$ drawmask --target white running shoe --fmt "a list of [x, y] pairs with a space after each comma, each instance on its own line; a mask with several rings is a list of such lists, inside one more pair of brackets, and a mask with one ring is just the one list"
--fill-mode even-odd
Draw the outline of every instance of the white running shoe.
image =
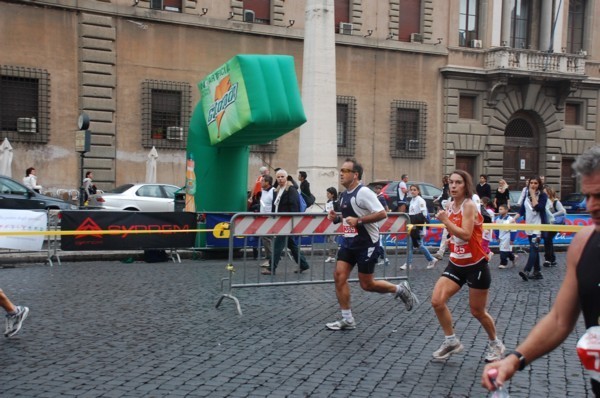
[[399, 268], [402, 270], [406, 270], [409, 266], [410, 268], [411, 270], [412, 268], [412, 263], [411, 265], [407, 265], [407, 263], [405, 263]]
[[330, 256], [326, 258], [325, 263], [332, 263], [336, 261], [335, 257], [330, 257]]
[[356, 328], [356, 323], [354, 320], [350, 321], [346, 321], [348, 320], [342, 318], [341, 320], [325, 324], [328, 329], [337, 331], [340, 330], [351, 330]]
[[485, 362], [492, 362], [501, 360], [505, 351], [505, 347], [499, 339], [495, 341], [489, 341], [488, 346], [488, 350], [486, 354]]
[[412, 291], [407, 281], [404, 281], [399, 284], [396, 292], [394, 298], [398, 299], [398, 298], [402, 300], [405, 305], [406, 311], [411, 311], [415, 304], [419, 304], [419, 301], [416, 295]]
[[462, 352], [464, 348], [459, 339], [454, 339], [456, 340], [450, 342], [445, 339], [440, 348], [433, 353], [433, 357], [436, 359], [447, 359], [451, 355], [457, 353]]
[[433, 260], [429, 262], [426, 268], [428, 269], [432, 269], [435, 268], [436, 264], [439, 260], [435, 258]]
[[17, 306], [16, 309], [17, 310], [16, 314], [10, 315], [6, 314], [6, 322], [5, 337], [11, 337], [17, 334], [20, 330], [22, 326], [23, 321], [27, 318], [29, 312], [29, 308], [24, 306]]

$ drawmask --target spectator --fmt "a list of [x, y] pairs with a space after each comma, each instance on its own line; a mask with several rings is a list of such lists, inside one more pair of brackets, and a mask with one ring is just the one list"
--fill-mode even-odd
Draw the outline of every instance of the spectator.
[[[547, 196], [542, 189], [541, 181], [538, 176], [529, 180], [527, 195], [520, 209], [517, 218], [524, 217], [527, 224], [547, 224], [546, 209]], [[528, 236], [530, 245], [530, 250], [526, 266], [519, 274], [524, 281], [531, 279], [544, 279], [541, 272], [539, 252], [539, 244], [541, 235], [541, 231], [537, 230], [526, 230]], [[534, 272], [530, 274], [532, 268]]]
[[[564, 224], [564, 217], [566, 213], [562, 204], [558, 199], [554, 190], [550, 186], [546, 185], [544, 191], [548, 197], [548, 200], [546, 205], [547, 215], [551, 214], [551, 223], [557, 225]], [[553, 267], [557, 265], [554, 251], [553, 240], [557, 233], [556, 231], [546, 231], [543, 233], [544, 245], [544, 254], [545, 260], [543, 264], [544, 267]]]
[[[412, 266], [413, 250], [418, 249], [424, 254], [428, 262], [427, 269], [433, 269], [438, 260], [436, 258], [432, 257], [427, 247], [423, 244], [422, 239], [424, 232], [424, 227], [412, 227], [411, 236], [412, 245], [408, 246], [407, 262], [403, 266], [399, 267], [404, 270]], [[418, 185], [411, 185], [410, 187], [411, 199], [408, 213], [411, 219], [411, 224], [426, 224], [428, 217], [427, 206], [425, 201], [422, 197]]]
[[299, 171], [298, 180], [299, 178], [300, 184], [300, 191], [303, 196], [306, 203], [307, 207], [309, 207], [313, 205], [315, 201], [315, 196], [311, 193], [310, 188], [310, 184], [307, 180], [307, 173], [304, 171]]
[[442, 203], [447, 200], [449, 199], [449, 177], [445, 174], [442, 179], [443, 186], [442, 187], [442, 193], [439, 197], [434, 199], [434, 203], [436, 207], [436, 211], [437, 210], [443, 209]]
[[382, 192], [381, 193], [383, 187], [379, 184], [376, 184], [373, 188], [373, 190], [377, 196], [377, 198], [387, 212], [390, 212], [390, 209], [386, 200]]
[[[483, 222], [488, 224], [493, 222], [495, 216], [495, 212], [493, 206], [489, 197], [481, 197], [481, 203], [484, 209], [480, 209], [483, 218]], [[489, 246], [492, 239], [492, 230], [488, 228], [484, 228], [482, 235], [482, 246], [485, 252], [488, 256], [488, 263], [490, 262], [494, 252], [491, 251]]]
[[510, 191], [508, 185], [504, 179], [500, 179], [497, 190], [495, 195], [493, 204], [495, 212], [498, 212], [499, 206], [505, 204], [510, 210], [510, 195], [509, 197]]
[[[289, 212], [300, 212], [298, 191], [288, 179], [290, 177], [284, 169], [280, 169], [276, 174], [278, 185], [274, 193], [274, 199], [272, 207], [272, 212], [276, 213]], [[304, 256], [301, 252], [293, 237], [283, 236], [276, 236], [273, 243], [272, 256], [272, 262], [271, 267], [262, 271], [261, 274], [266, 275], [276, 274], [275, 273], [283, 251], [286, 246], [290, 251], [294, 259], [299, 265], [299, 269], [294, 272], [301, 273], [310, 268]]]
[[487, 175], [483, 174], [481, 174], [479, 180], [479, 184], [477, 184], [476, 188], [476, 192], [480, 199], [481, 198], [486, 197], [491, 198], [492, 195], [491, 188], [487, 181]]
[[406, 213], [408, 206], [409, 192], [407, 184], [408, 180], [407, 174], [403, 174], [399, 183], [398, 188], [398, 203], [396, 211], [402, 213]]
[[259, 168], [259, 175], [256, 180], [254, 186], [248, 199], [248, 210], [259, 207], [260, 196], [262, 189], [262, 179], [264, 175], [269, 175], [269, 170], [267, 166], [263, 166]]
[[[260, 213], [271, 213], [272, 211], [274, 192], [273, 183], [273, 177], [267, 174], [262, 177], [261, 185], [260, 208]], [[270, 264], [268, 259], [272, 258], [272, 246], [273, 238], [269, 236], [265, 236], [261, 238], [263, 246], [265, 250], [265, 256], [267, 259], [261, 265], [261, 267], [268, 268]]]
[[[326, 189], [327, 201], [325, 207], [325, 211], [329, 213], [332, 210], [337, 213], [341, 211], [338, 200], [338, 194], [337, 189], [333, 187], [330, 187]], [[338, 247], [334, 234], [327, 237], [328, 256], [325, 261], [327, 263], [335, 263]]]
[[[514, 239], [514, 232], [507, 230], [498, 230], [500, 261], [499, 269], [503, 269], [507, 268], [508, 260], [512, 262], [512, 267], [515, 267], [518, 256], [512, 253], [512, 243]], [[508, 213], [509, 207], [505, 204], [501, 204], [499, 208], [499, 215], [495, 219], [495, 224], [506, 224], [515, 223], [514, 217], [509, 216]]]
[[85, 177], [83, 181], [84, 195], [84, 203], [88, 201], [91, 196], [96, 194], [97, 193], [97, 189], [95, 185], [93, 183], [93, 172], [91, 171], [87, 171], [85, 175]]
[[42, 187], [42, 186], [37, 184], [36, 168], [31, 167], [26, 170], [26, 175], [23, 179], [23, 184], [28, 188], [38, 193], [41, 193]]

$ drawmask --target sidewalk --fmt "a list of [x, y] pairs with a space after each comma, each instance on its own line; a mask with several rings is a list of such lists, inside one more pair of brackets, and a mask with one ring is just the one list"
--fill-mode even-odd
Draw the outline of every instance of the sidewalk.
[[[362, 292], [356, 283], [351, 285], [356, 330], [337, 332], [326, 330], [324, 325], [340, 316], [332, 284], [234, 289], [245, 315], [239, 317], [232, 302], [226, 299], [217, 310], [221, 279], [226, 276], [226, 260], [183, 260], [181, 264], [104, 261], [62, 262], [61, 266], [32, 265], [0, 270], [0, 287], [18, 304], [30, 306], [31, 312], [20, 333], [11, 339], [0, 339], [2, 367], [0, 374], [0, 397], [167, 397], [487, 397], [479, 382], [487, 339], [478, 322], [470, 315], [466, 288], [448, 303], [465, 350], [444, 362], [433, 361], [431, 355], [444, 338], [429, 302], [433, 286], [443, 269], [425, 270], [425, 259], [417, 255], [410, 282], [422, 303], [410, 312], [390, 296]], [[558, 253], [559, 267], [543, 268], [544, 280], [524, 282], [517, 275], [518, 269], [497, 270], [498, 256], [492, 260], [492, 285], [488, 310], [497, 320], [498, 332], [509, 350], [525, 337], [533, 325], [548, 311], [564, 276], [565, 253]], [[575, 344], [585, 327], [580, 319], [575, 330], [562, 346], [517, 374], [509, 386], [510, 397], [592, 397], [589, 386], [575, 352]]]

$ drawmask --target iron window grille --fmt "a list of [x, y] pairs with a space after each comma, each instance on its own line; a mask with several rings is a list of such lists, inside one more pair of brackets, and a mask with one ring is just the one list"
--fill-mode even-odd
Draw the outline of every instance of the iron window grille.
[[250, 151], [256, 153], [277, 153], [278, 141], [276, 138], [275, 140], [271, 141], [266, 144], [256, 145], [251, 145], [250, 147]]
[[421, 159], [425, 157], [426, 150], [427, 110], [427, 105], [423, 102], [399, 100], [394, 100], [391, 106], [391, 129], [390, 154], [392, 158], [412, 158]]
[[337, 150], [338, 156], [354, 156], [355, 148], [356, 124], [356, 98], [349, 96], [337, 96], [337, 120], [336, 118]]
[[191, 109], [191, 85], [184, 82], [178, 82], [147, 80], [142, 83], [142, 145], [146, 148], [153, 147], [171, 149], [186, 149], [187, 135], [190, 121]]
[[31, 143], [48, 143], [49, 139], [50, 119], [50, 89], [49, 74], [46, 70], [3, 65], [0, 68], [0, 133], [11, 141]]

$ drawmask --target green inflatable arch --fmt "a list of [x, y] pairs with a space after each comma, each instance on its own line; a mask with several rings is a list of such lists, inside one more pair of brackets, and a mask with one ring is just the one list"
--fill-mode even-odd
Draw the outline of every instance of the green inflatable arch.
[[187, 147], [186, 194], [186, 211], [229, 212], [246, 211], [246, 205], [249, 145], [265, 144], [285, 134], [306, 122], [292, 56], [280, 55], [237, 55], [209, 75], [198, 84], [202, 98], [194, 110], [189, 130]]

